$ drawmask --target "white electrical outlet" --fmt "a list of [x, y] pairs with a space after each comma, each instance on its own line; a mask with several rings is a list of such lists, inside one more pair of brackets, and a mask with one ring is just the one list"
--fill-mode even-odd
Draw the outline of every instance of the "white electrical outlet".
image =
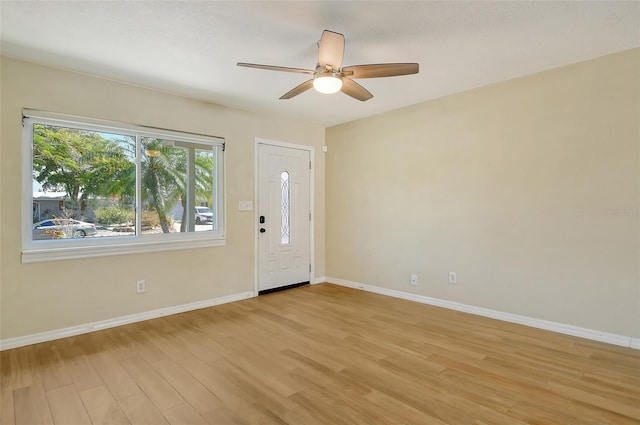
[[418, 280], [418, 276], [416, 274], [412, 274], [411, 276], [410, 274], [410, 284], [414, 286], [417, 286]]
[[457, 276], [456, 272], [449, 272], [449, 283], [452, 284], [456, 284], [457, 282]]
[[144, 280], [140, 280], [136, 282], [136, 293], [140, 294], [146, 292], [146, 281]]

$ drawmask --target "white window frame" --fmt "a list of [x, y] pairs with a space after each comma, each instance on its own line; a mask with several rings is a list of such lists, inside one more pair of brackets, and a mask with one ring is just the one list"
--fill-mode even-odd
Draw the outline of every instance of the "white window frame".
[[[225, 221], [225, 209], [226, 202], [224, 178], [224, 152], [225, 142], [223, 138], [94, 119], [55, 113], [23, 109], [22, 154], [23, 169], [22, 178], [22, 263], [29, 263], [139, 253], [221, 246], [226, 245]], [[33, 123], [48, 125], [73, 127], [85, 130], [136, 136], [136, 211], [141, 211], [140, 180], [140, 146], [142, 137], [162, 138], [211, 146], [216, 150], [215, 161], [215, 173], [216, 197], [214, 201], [217, 229], [212, 231], [171, 233], [167, 234], [116, 236], [101, 238], [91, 238], [33, 241], [32, 236], [32, 221], [27, 219], [32, 217], [33, 199]], [[140, 229], [141, 214], [136, 213], [136, 228]]]

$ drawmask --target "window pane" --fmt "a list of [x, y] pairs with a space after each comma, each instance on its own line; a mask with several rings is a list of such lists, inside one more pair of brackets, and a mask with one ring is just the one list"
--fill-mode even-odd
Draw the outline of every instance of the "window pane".
[[214, 147], [202, 144], [143, 137], [141, 157], [142, 215], [142, 234], [211, 231], [217, 228], [215, 209], [213, 205], [215, 176], [214, 170], [215, 158]]
[[128, 135], [96, 132], [52, 125], [33, 124], [32, 184], [33, 188], [32, 240], [90, 238], [132, 235], [135, 219], [135, 137]]
[[206, 147], [203, 149], [195, 149], [195, 197], [196, 201], [195, 208], [196, 221], [195, 231], [210, 231], [218, 229], [217, 210], [217, 206], [213, 204], [216, 198], [215, 193], [215, 150], [211, 147]]
[[281, 244], [290, 244], [290, 177], [288, 171], [283, 171], [281, 174]]
[[143, 234], [166, 233], [180, 232], [180, 217], [175, 210], [186, 201], [186, 170], [187, 152], [183, 149], [175, 147], [175, 142], [159, 139], [144, 137], [142, 141], [141, 166], [142, 210], [141, 222]]

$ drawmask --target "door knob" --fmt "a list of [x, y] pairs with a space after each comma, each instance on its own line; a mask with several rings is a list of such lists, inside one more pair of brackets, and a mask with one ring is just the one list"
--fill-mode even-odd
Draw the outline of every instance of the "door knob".
[[259, 222], [260, 224], [264, 224], [265, 222], [265, 215], [264, 217], [263, 215], [259, 217]]
[[260, 233], [265, 233], [266, 231], [266, 229], [264, 228], [260, 228]]

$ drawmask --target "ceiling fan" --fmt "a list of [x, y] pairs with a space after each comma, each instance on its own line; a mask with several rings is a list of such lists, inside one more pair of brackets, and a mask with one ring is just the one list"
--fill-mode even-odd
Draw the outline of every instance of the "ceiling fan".
[[288, 72], [308, 74], [314, 77], [302, 83], [280, 97], [280, 99], [290, 99], [308, 90], [313, 87], [318, 91], [325, 94], [331, 94], [340, 91], [360, 101], [365, 101], [372, 98], [373, 94], [352, 79], [397, 76], [415, 74], [419, 72], [419, 63], [392, 63], [359, 65], [342, 67], [345, 43], [344, 35], [328, 30], [324, 30], [318, 44], [318, 62], [314, 70], [238, 62], [237, 66]]

